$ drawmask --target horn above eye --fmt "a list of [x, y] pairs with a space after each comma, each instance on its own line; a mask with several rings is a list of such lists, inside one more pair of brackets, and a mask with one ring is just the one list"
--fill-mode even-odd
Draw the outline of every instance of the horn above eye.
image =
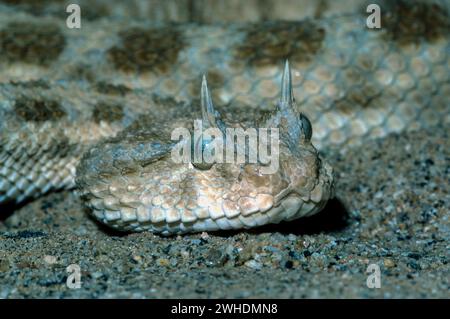
[[223, 130], [224, 126], [220, 116], [219, 112], [215, 110], [212, 100], [210, 92], [208, 88], [207, 83], [206, 77], [204, 74], [202, 78], [201, 91], [200, 97], [201, 103], [202, 119], [205, 126], [212, 127], [217, 127]]
[[294, 103], [295, 101], [293, 93], [292, 82], [292, 78], [290, 66], [288, 60], [285, 61], [285, 66], [283, 71], [281, 87], [280, 101], [280, 105], [282, 109], [288, 107]]

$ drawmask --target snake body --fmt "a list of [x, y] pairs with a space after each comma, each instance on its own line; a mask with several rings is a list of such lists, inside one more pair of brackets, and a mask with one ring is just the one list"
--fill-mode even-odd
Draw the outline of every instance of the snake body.
[[[333, 176], [331, 168], [317, 151], [335, 147], [342, 150], [391, 133], [449, 123], [450, 70], [449, 5], [447, 1], [431, 3], [398, 1], [398, 5], [387, 6], [382, 28], [373, 30], [366, 27], [366, 15], [357, 13], [302, 21], [274, 21], [220, 25], [185, 24], [156, 26], [144, 21], [129, 22], [104, 20], [84, 23], [81, 30], [68, 30], [54, 17], [37, 18], [28, 14], [0, 10], [0, 203], [12, 202], [21, 203], [52, 190], [76, 188], [94, 216], [102, 222], [117, 229], [172, 234], [223, 229], [247, 228], [313, 214], [321, 210], [333, 193]], [[274, 174], [262, 174], [260, 164], [215, 164], [208, 168], [174, 163], [169, 156], [174, 146], [169, 134], [177, 127], [191, 128], [194, 118], [208, 118], [205, 104], [210, 106], [211, 115], [229, 126], [250, 127], [272, 126], [280, 129], [280, 169]], [[202, 73], [207, 75], [209, 90], [200, 91]], [[288, 59], [292, 67], [292, 76], [288, 68], [283, 69], [283, 62]], [[312, 139], [308, 138], [308, 122], [313, 125]]]

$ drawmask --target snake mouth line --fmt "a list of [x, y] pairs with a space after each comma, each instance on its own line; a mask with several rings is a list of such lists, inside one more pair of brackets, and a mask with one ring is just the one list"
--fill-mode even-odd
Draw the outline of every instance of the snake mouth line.
[[277, 224], [283, 221], [289, 221], [304, 217], [308, 217], [315, 214], [323, 209], [329, 199], [334, 196], [333, 174], [331, 166], [325, 163], [320, 172], [320, 180], [310, 193], [301, 195], [291, 187], [285, 189], [277, 195], [259, 194], [253, 199], [246, 198], [242, 201], [240, 209], [233, 211], [228, 206], [227, 200], [220, 200], [220, 205], [214, 205], [210, 202], [205, 204], [200, 203], [197, 207], [191, 210], [186, 208], [185, 212], [191, 211], [193, 218], [188, 214], [181, 214], [174, 217], [174, 212], [169, 209], [165, 213], [161, 206], [153, 206], [154, 200], [149, 204], [142, 203], [137, 208], [135, 214], [133, 208], [122, 203], [115, 201], [111, 202], [111, 197], [104, 198], [95, 197], [90, 194], [88, 204], [92, 209], [94, 217], [112, 228], [123, 231], [149, 231], [166, 236], [196, 232], [239, 229], [247, 229], [270, 224]]

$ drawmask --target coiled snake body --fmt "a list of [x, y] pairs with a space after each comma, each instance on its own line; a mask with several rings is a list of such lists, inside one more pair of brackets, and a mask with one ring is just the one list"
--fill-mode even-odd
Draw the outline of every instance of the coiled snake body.
[[[449, 123], [450, 69], [448, 3], [442, 1], [435, 4], [413, 3], [390, 7], [380, 30], [366, 29], [366, 16], [357, 14], [303, 21], [201, 26], [193, 24], [156, 27], [147, 22], [126, 23], [114, 21], [86, 22], [80, 30], [66, 30], [59, 20], [0, 10], [0, 48], [1, 54], [0, 99], [0, 203], [25, 201], [52, 190], [75, 187], [97, 219], [117, 229], [137, 231], [146, 230], [166, 234], [253, 227], [313, 214], [321, 210], [333, 193], [332, 169], [316, 150], [337, 147], [341, 150], [390, 133]], [[277, 127], [281, 131], [279, 169], [275, 174], [261, 174], [261, 164], [215, 164], [207, 167], [174, 163], [170, 156], [174, 144], [169, 135], [177, 127], [192, 127], [193, 119], [202, 118], [211, 126], [222, 120], [228, 126], [253, 127]], [[283, 61], [288, 59], [292, 66], [292, 76], [287, 65], [283, 73]], [[206, 74], [210, 91], [201, 80], [201, 74]], [[309, 121], [315, 131], [310, 140]]]

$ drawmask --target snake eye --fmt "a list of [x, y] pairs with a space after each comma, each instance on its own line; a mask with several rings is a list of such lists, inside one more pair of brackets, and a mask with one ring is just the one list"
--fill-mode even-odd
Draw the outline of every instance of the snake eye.
[[209, 153], [212, 146], [212, 140], [211, 140], [200, 138], [199, 140], [195, 142], [195, 145], [193, 145], [194, 149], [194, 160], [191, 162], [194, 167], [201, 170], [209, 170], [214, 164], [214, 162], [208, 163], [210, 162], [205, 161], [205, 155], [208, 151]]
[[192, 163], [192, 165], [196, 168], [200, 170], [209, 170], [213, 165], [213, 164], [202, 162], [200, 163]]
[[311, 123], [307, 117], [304, 114], [300, 113], [299, 118], [299, 119], [301, 126], [301, 134], [306, 141], [310, 141], [310, 140], [312, 136], [312, 127]]
[[202, 163], [193, 163], [193, 166], [198, 169], [201, 170], [209, 170], [212, 166], [214, 164]]

